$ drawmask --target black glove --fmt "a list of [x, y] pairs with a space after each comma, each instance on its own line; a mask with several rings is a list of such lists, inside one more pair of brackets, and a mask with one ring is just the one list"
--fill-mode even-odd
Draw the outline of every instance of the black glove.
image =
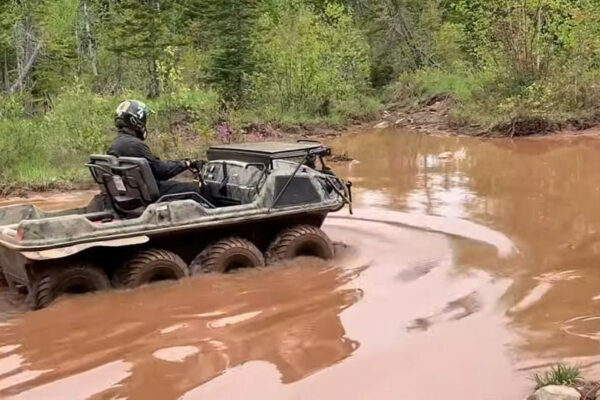
[[184, 161], [187, 169], [201, 171], [204, 165], [205, 165], [205, 161], [201, 160], [186, 160]]
[[305, 165], [309, 167], [309, 168], [316, 169], [316, 158], [314, 155], [310, 155], [305, 162]]
[[321, 171], [323, 173], [328, 175], [335, 176], [335, 174], [331, 168], [327, 166], [324, 165]]

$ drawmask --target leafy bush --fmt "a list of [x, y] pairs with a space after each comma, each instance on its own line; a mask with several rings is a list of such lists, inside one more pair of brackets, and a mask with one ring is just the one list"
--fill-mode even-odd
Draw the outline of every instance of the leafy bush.
[[[66, 90], [54, 103], [54, 108], [45, 114], [27, 118], [21, 113], [18, 97], [0, 97], [0, 105], [7, 104], [3, 110], [12, 118], [0, 119], [0, 179], [5, 183], [45, 186], [58, 182], [79, 181], [89, 179], [84, 164], [92, 153], [103, 153], [114, 138], [114, 111], [119, 103], [126, 98], [142, 98], [141, 94], [129, 93], [117, 97], [97, 95], [82, 87], [78, 86]], [[148, 104], [157, 114], [149, 121], [151, 144], [159, 154], [171, 156], [179, 155], [196, 156], [202, 152], [206, 139], [200, 134], [200, 149], [187, 148], [191, 138], [199, 132], [208, 135], [216, 117], [217, 96], [211, 91], [189, 90], [165, 96]], [[187, 136], [183, 141], [181, 135]]]
[[473, 95], [474, 91], [480, 88], [487, 77], [480, 73], [475, 73], [468, 70], [452, 72], [445, 71], [437, 68], [429, 68], [410, 73], [408, 72], [400, 76], [397, 83], [392, 86], [389, 100], [404, 105], [410, 105], [416, 102], [428, 102], [431, 98], [443, 95], [450, 95], [457, 100], [468, 101]]
[[362, 95], [367, 87], [367, 80], [369, 75], [368, 46], [362, 34], [352, 22], [352, 17], [342, 6], [331, 4], [327, 5], [322, 16], [317, 14], [301, 1], [271, 0], [271, 12], [264, 13], [259, 20], [254, 39], [254, 52], [256, 71], [252, 77], [252, 97], [257, 108], [266, 114], [275, 118], [290, 112], [297, 114], [312, 115], [327, 115], [341, 103]]

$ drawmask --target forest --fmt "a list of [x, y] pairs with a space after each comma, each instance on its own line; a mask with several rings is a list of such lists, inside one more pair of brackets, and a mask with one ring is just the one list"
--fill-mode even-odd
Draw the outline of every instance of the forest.
[[0, 0], [0, 191], [16, 187], [46, 187], [85, 180], [84, 162], [90, 153], [103, 152], [113, 136], [114, 109], [125, 98], [143, 99], [156, 112], [150, 123], [152, 146], [162, 155], [170, 157], [194, 157], [218, 134], [242, 135], [251, 124], [310, 127], [319, 124], [336, 127], [377, 118], [383, 110], [416, 109], [436, 98], [452, 99], [448, 117], [456, 130], [466, 127], [509, 135], [571, 127], [584, 128], [600, 121], [600, 0]]

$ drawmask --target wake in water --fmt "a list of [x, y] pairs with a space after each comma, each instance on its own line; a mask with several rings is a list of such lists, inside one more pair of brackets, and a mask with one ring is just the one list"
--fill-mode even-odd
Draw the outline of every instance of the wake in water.
[[519, 254], [519, 250], [510, 238], [499, 232], [482, 225], [466, 220], [458, 218], [435, 216], [420, 214], [416, 214], [372, 208], [355, 209], [354, 216], [346, 216], [342, 214], [331, 215], [329, 218], [343, 224], [347, 221], [348, 225], [351, 230], [352, 221], [360, 221], [373, 222], [424, 230], [430, 232], [435, 232], [485, 243], [495, 247], [498, 251], [498, 255], [502, 258], [509, 258]]

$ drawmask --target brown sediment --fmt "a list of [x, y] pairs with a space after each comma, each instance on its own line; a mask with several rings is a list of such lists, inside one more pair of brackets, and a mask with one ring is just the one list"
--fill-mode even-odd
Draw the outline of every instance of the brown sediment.
[[[580, 136], [509, 140], [426, 136], [400, 130], [385, 129], [332, 139], [333, 151], [361, 161], [336, 164], [336, 171], [354, 181], [356, 206], [354, 217], [342, 212], [327, 219], [324, 229], [338, 245], [336, 258], [329, 265], [307, 258], [285, 265], [226, 276], [212, 275], [126, 292], [117, 292], [66, 299], [45, 310], [26, 314], [0, 302], [8, 314], [0, 325], [0, 397], [47, 399], [69, 392], [71, 398], [280, 398], [416, 399], [427, 398], [494, 399], [523, 399], [532, 390], [531, 374], [558, 361], [578, 363], [590, 380], [600, 376], [597, 342], [600, 337], [600, 274], [597, 267], [600, 250], [600, 139]], [[90, 191], [68, 197], [34, 196], [26, 200], [48, 208], [71, 206], [92, 196]]]
[[[1, 380], [15, 379], [24, 372], [46, 371], [45, 373], [0, 391], [5, 396], [18, 394], [46, 399], [60, 384], [67, 389], [69, 380], [79, 375], [115, 362], [126, 368], [120, 380], [122, 386], [118, 388], [105, 387], [106, 394], [130, 398], [177, 398], [191, 389], [220, 375], [228, 369], [253, 360], [264, 360], [278, 367], [283, 383], [294, 382], [349, 356], [360, 346], [347, 335], [337, 314], [361, 299], [362, 293], [359, 289], [342, 287], [363, 270], [359, 264], [345, 269], [330, 267], [318, 260], [305, 259], [283, 269], [240, 274], [224, 279], [219, 275], [187, 280], [175, 286], [151, 287], [128, 293], [115, 293], [92, 296], [85, 307], [79, 299], [67, 299], [45, 312], [26, 314], [19, 323], [0, 327], [1, 349], [14, 344], [19, 346], [3, 355], [4, 367], [11, 354], [22, 360], [3, 372]], [[101, 309], [114, 310], [107, 314]]]
[[32, 204], [48, 211], [53, 211], [63, 209], [74, 208], [86, 205], [93, 197], [97, 193], [97, 189], [84, 190], [61, 192], [28, 192], [24, 193], [20, 196], [15, 196], [4, 199], [0, 198], [0, 206], [5, 206], [21, 204]]

